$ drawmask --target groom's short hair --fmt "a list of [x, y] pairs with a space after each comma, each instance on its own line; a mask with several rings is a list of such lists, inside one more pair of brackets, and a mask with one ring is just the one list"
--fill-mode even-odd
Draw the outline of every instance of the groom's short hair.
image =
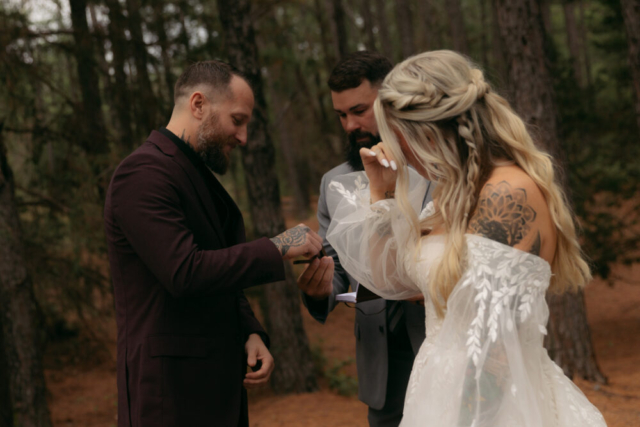
[[217, 60], [195, 62], [188, 66], [180, 76], [174, 86], [174, 103], [177, 103], [179, 99], [185, 96], [189, 96], [194, 91], [206, 86], [214, 91], [218, 94], [224, 95], [229, 93], [229, 85], [233, 76], [237, 76], [249, 83], [246, 77], [243, 73], [231, 65], [225, 62]]
[[372, 86], [378, 86], [392, 69], [393, 65], [389, 59], [379, 53], [372, 51], [359, 51], [350, 54], [341, 59], [332, 71], [328, 81], [328, 85], [331, 91], [339, 93], [345, 90], [356, 88], [362, 84], [363, 80], [368, 80]]

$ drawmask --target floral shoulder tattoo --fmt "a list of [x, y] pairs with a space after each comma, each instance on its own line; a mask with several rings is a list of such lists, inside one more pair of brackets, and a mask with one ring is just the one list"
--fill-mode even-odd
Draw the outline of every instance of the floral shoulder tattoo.
[[[495, 184], [487, 184], [481, 192], [475, 213], [469, 225], [470, 232], [512, 247], [520, 243], [531, 231], [531, 225], [535, 220], [537, 215], [535, 210], [528, 204], [526, 191], [522, 188], [513, 188], [505, 181]], [[537, 235], [534, 240], [529, 252], [535, 255], [540, 255], [541, 237], [539, 231], [536, 231]]]

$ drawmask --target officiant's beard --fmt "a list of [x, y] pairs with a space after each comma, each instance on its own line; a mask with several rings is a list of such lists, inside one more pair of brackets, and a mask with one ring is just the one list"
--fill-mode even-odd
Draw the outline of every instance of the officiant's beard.
[[196, 151], [209, 169], [218, 174], [222, 175], [226, 173], [230, 163], [230, 158], [229, 153], [225, 151], [225, 147], [238, 145], [234, 135], [224, 135], [219, 123], [219, 117], [213, 113], [198, 127], [196, 146]]
[[[379, 143], [381, 140], [380, 136], [367, 132], [357, 130], [347, 134], [347, 143], [345, 147], [345, 154], [348, 164], [356, 171], [362, 171], [364, 168], [359, 152], [361, 148], [370, 148]], [[366, 140], [359, 142], [358, 140], [366, 137]]]

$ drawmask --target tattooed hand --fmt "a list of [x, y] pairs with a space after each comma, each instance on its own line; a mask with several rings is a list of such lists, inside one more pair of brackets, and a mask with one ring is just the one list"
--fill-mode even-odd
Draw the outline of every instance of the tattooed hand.
[[307, 226], [303, 224], [299, 225], [286, 231], [275, 237], [270, 239], [280, 251], [284, 260], [295, 258], [295, 257], [302, 256], [309, 258], [318, 254], [322, 247], [322, 239]]

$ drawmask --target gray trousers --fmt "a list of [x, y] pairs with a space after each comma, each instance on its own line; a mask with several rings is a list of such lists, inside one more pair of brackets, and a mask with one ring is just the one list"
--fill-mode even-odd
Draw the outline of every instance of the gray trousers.
[[368, 420], [370, 427], [396, 427], [399, 425], [403, 415], [403, 410], [407, 386], [415, 357], [407, 334], [405, 325], [403, 323], [401, 332], [389, 336], [387, 341], [388, 345], [388, 375], [385, 404], [382, 409], [377, 410], [369, 407], [368, 412]]

